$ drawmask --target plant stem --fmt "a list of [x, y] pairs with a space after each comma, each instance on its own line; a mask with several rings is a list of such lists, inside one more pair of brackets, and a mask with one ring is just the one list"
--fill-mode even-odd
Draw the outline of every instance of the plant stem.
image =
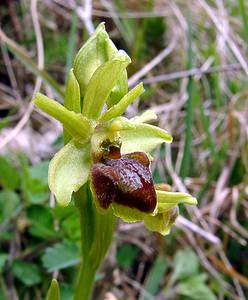
[[82, 261], [79, 275], [74, 297], [74, 300], [89, 300], [91, 296], [92, 292], [95, 275], [102, 261], [108, 250], [111, 243], [115, 222], [115, 218], [111, 212], [104, 215], [99, 214], [93, 201], [91, 192], [87, 183], [74, 195], [75, 204], [79, 211], [80, 219], [81, 238], [82, 254]]
[[95, 276], [97, 270], [90, 265], [89, 260], [85, 259], [84, 263], [83, 261], [80, 267], [80, 271], [78, 280], [76, 290], [74, 297], [74, 300], [86, 300], [90, 299], [92, 292]]

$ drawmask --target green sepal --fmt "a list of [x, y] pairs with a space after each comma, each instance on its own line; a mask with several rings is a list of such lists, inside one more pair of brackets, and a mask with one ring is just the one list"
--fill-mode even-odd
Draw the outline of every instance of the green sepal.
[[166, 235], [170, 233], [171, 226], [172, 227], [175, 223], [176, 219], [178, 215], [178, 207], [176, 206], [162, 213], [158, 213], [157, 215], [153, 216], [146, 215], [144, 218], [144, 224], [145, 226], [148, 230], [157, 232], [163, 235]]
[[37, 93], [33, 101], [35, 105], [48, 114], [56, 119], [61, 122], [64, 127], [68, 133], [81, 143], [87, 142], [93, 130], [91, 123], [89, 120], [79, 113], [76, 113], [67, 109], [56, 101], [51, 99], [40, 93]]
[[46, 300], [59, 300], [61, 299], [60, 294], [59, 284], [58, 283], [56, 279], [52, 279], [51, 284], [46, 297]]
[[[103, 64], [113, 58], [117, 51], [117, 49], [114, 44], [109, 37], [105, 29], [104, 23], [99, 24], [94, 33], [87, 41], [82, 47], [77, 54], [74, 61], [74, 72], [80, 86], [81, 96], [84, 96], [89, 82], [95, 71]], [[128, 87], [127, 74], [125, 69], [120, 75], [109, 96], [108, 101], [108, 107], [109, 107], [116, 103], [128, 92]]]
[[99, 128], [95, 132], [92, 137], [91, 141], [93, 150], [98, 153], [99, 147], [104, 140], [108, 139], [112, 141], [117, 137], [121, 143], [121, 150], [122, 154], [130, 153], [137, 151], [145, 152], [149, 153], [151, 151], [157, 146], [163, 143], [171, 143], [172, 137], [168, 132], [158, 127], [148, 124], [136, 122], [133, 122], [124, 117], [118, 117], [106, 122], [101, 124]]
[[184, 203], [182, 204], [196, 205], [197, 203], [197, 199], [191, 196], [190, 194], [177, 192], [170, 192], [158, 190], [156, 190], [158, 205], [158, 212], [164, 212], [170, 210], [170, 209], [178, 204]]
[[122, 143], [121, 150], [123, 154], [138, 151], [145, 152], [149, 152], [153, 150], [157, 146], [163, 143], [172, 143], [172, 136], [166, 131], [158, 127], [149, 124], [139, 123], [134, 123], [130, 122], [134, 127], [127, 130], [120, 130], [120, 139]]
[[125, 95], [118, 103], [114, 105], [100, 117], [100, 121], [102, 122], [107, 121], [113, 118], [120, 116], [125, 112], [126, 108], [140, 96], [144, 91], [143, 85], [144, 84], [140, 83]]
[[100, 66], [94, 73], [89, 83], [84, 97], [83, 106], [82, 112], [85, 117], [92, 119], [98, 119], [102, 111], [102, 109], [110, 94], [113, 87], [120, 76], [127, 66], [131, 61], [129, 57], [123, 50], [119, 50], [110, 61], [107, 62]]
[[[80, 88], [73, 71], [73, 69], [71, 69], [68, 74], [68, 78], [67, 80], [65, 96], [64, 103], [65, 108], [76, 113], [81, 113], [81, 109]], [[65, 128], [64, 129], [64, 143], [66, 144], [72, 139], [71, 135], [67, 132]]]
[[55, 155], [51, 161], [49, 167], [48, 178], [48, 182], [50, 189], [54, 194], [59, 204], [64, 206], [68, 205], [71, 200], [72, 194], [73, 192], [77, 192], [84, 183], [88, 180], [90, 167], [91, 163], [90, 152], [90, 144], [85, 144], [83, 145], [78, 143], [74, 140], [72, 140], [57, 153]]

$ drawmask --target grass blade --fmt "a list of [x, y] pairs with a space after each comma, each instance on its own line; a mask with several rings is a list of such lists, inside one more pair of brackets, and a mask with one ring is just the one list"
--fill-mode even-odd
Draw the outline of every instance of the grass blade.
[[[191, 156], [191, 142], [192, 140], [191, 131], [193, 120], [193, 84], [194, 84], [192, 75], [189, 77], [188, 88], [188, 98], [186, 110], [186, 133], [184, 149], [183, 157], [180, 170], [180, 174], [183, 179], [188, 176], [190, 166]], [[192, 39], [192, 30], [191, 17], [189, 17], [188, 26], [188, 69], [192, 69], [193, 65], [193, 60]]]

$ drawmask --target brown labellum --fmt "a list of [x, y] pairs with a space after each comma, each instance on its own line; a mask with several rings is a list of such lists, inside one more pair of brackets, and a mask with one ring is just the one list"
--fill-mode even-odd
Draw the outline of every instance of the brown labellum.
[[105, 157], [102, 162], [94, 164], [91, 170], [92, 184], [94, 191], [100, 206], [106, 210], [112, 202], [133, 208], [135, 208], [146, 213], [151, 213], [155, 210], [157, 202], [155, 190], [149, 166], [150, 162], [146, 154], [142, 152], [136, 152], [127, 154], [121, 156], [117, 147], [110, 147], [108, 157]]

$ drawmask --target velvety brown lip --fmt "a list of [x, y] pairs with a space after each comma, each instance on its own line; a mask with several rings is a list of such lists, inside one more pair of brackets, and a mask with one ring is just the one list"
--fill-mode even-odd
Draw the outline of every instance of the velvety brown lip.
[[[135, 208], [146, 213], [152, 213], [156, 207], [157, 200], [154, 186], [149, 166], [150, 162], [146, 154], [142, 152], [135, 152], [120, 156], [122, 157], [115, 159], [113, 159], [111, 155], [110, 158], [105, 158], [103, 162], [94, 164], [91, 170], [92, 183], [99, 205], [103, 208], [107, 209], [112, 202], [133, 208]], [[118, 157], [115, 152], [114, 157]]]

